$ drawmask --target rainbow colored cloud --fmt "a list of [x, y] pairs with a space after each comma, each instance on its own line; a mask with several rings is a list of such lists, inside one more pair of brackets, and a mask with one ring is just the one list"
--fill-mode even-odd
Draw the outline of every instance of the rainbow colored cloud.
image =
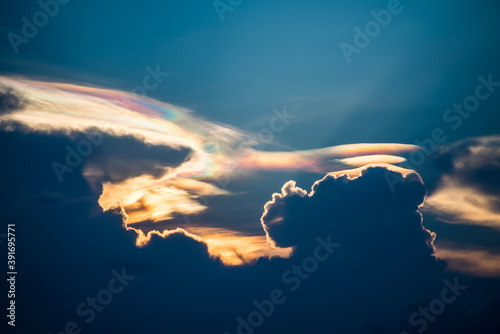
[[[131, 175], [123, 181], [113, 182], [103, 177], [104, 173], [99, 163], [84, 164], [83, 174], [89, 183], [98, 184], [103, 187], [99, 203], [103, 210], [119, 209], [123, 215], [125, 228], [138, 232], [137, 245], [141, 246], [148, 242], [152, 234], [165, 236], [180, 231], [206, 242], [212, 255], [220, 257], [226, 264], [241, 264], [263, 256], [288, 256], [291, 249], [276, 249], [267, 243], [264, 233], [260, 236], [245, 236], [235, 231], [220, 228], [177, 226], [161, 231], [150, 231], [146, 233], [132, 225], [147, 222], [154, 223], [168, 221], [180, 216], [199, 214], [207, 209], [208, 204], [200, 199], [204, 197], [230, 195], [226, 187], [231, 177], [238, 178], [259, 171], [282, 171], [289, 170], [313, 172], [358, 175], [361, 167], [376, 164], [398, 164], [406, 160], [398, 155], [420, 149], [416, 146], [401, 144], [352, 144], [308, 150], [282, 152], [256, 151], [251, 135], [230, 127], [213, 123], [196, 116], [192, 111], [169, 104], [119, 91], [71, 84], [45, 82], [16, 78], [0, 77], [0, 83], [23, 97], [23, 104], [18, 110], [0, 115], [0, 129], [4, 131], [26, 131], [50, 135], [55, 133], [70, 137], [78, 133], [97, 132], [116, 138], [131, 137], [148, 147], [156, 146], [188, 150], [189, 154], [184, 161], [177, 166], [154, 166], [161, 169], [161, 175]], [[407, 171], [396, 166], [390, 168]]]

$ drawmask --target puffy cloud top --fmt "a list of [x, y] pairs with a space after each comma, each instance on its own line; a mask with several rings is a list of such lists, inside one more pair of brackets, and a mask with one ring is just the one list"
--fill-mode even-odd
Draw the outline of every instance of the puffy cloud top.
[[[353, 178], [346, 175], [335, 175], [329, 174], [314, 184], [310, 193], [296, 186], [294, 181], [287, 182], [280, 193], [273, 194], [272, 200], [267, 203], [261, 221], [270, 241], [279, 247], [294, 247], [298, 249], [314, 241], [317, 237], [331, 234], [335, 241], [355, 247], [370, 247], [395, 249], [399, 252], [406, 250], [426, 257], [433, 252], [434, 234], [424, 228], [418, 208], [423, 203], [426, 192], [425, 187], [417, 174], [413, 173], [404, 174], [381, 167], [367, 167], [361, 171], [361, 176]], [[389, 181], [393, 182], [394, 186], [392, 191]]]

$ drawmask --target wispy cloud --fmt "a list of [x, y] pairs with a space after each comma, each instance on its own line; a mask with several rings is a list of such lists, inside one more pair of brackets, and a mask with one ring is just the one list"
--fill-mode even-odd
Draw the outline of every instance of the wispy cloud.
[[447, 160], [445, 165], [450, 165], [451, 169], [442, 178], [437, 188], [427, 198], [424, 210], [432, 213], [445, 222], [453, 224], [459, 224], [487, 226], [498, 229], [500, 228], [500, 198], [499, 194], [500, 186], [500, 137], [496, 136], [473, 138], [450, 145], [441, 149], [440, 158]]
[[[290, 250], [271, 248], [263, 236], [246, 236], [230, 230], [197, 227], [175, 226], [166, 230], [144, 232], [131, 226], [137, 223], [155, 223], [167, 221], [185, 215], [199, 214], [209, 208], [203, 197], [230, 195], [230, 191], [218, 180], [239, 177], [261, 170], [272, 171], [292, 170], [322, 173], [350, 170], [376, 163], [397, 164], [406, 160], [398, 155], [420, 149], [416, 146], [400, 144], [354, 144], [291, 152], [264, 152], [254, 148], [255, 143], [251, 135], [230, 127], [213, 123], [196, 116], [192, 111], [169, 104], [119, 91], [68, 84], [35, 81], [23, 79], [0, 77], [2, 84], [23, 96], [23, 104], [0, 116], [0, 129], [4, 131], [21, 131], [71, 137], [84, 133], [97, 132], [115, 140], [122, 140], [130, 145], [130, 138], [144, 146], [144, 150], [154, 148], [167, 148], [177, 155], [175, 159], [153, 159], [148, 156], [137, 162], [144, 153], [137, 149], [134, 157], [124, 154], [117, 156], [116, 144], [108, 146], [101, 159], [82, 159], [83, 175], [97, 189], [103, 189], [98, 202], [104, 210], [122, 210], [125, 227], [138, 233], [137, 245], [145, 245], [154, 234], [164, 237], [180, 230], [191, 236], [204, 239], [212, 255], [223, 258], [227, 264], [242, 264], [262, 256], [287, 256]], [[217, 222], [209, 222], [212, 227], [217, 226]], [[106, 144], [99, 144], [102, 150]], [[189, 152], [183, 156], [180, 151]]]
[[436, 251], [436, 256], [446, 261], [450, 270], [461, 272], [475, 276], [484, 277], [500, 277], [500, 255], [486, 250], [472, 249], [449, 248], [437, 247]]

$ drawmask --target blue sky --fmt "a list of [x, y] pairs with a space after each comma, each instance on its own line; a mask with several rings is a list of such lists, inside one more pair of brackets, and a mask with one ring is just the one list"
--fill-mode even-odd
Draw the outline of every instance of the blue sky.
[[[264, 334], [282, 327], [288, 330], [325, 332], [334, 325], [338, 331], [391, 333], [416, 328], [406, 320], [414, 308], [429, 302], [442, 288], [443, 280], [463, 279], [478, 292], [466, 295], [429, 329], [428, 333], [443, 333], [443, 328], [495, 331], [494, 313], [499, 310], [500, 210], [500, 149], [499, 125], [500, 86], [500, 1], [474, 1], [336, 1], [254, 0], [118, 1], [73, 0], [57, 5], [57, 12], [40, 25], [34, 37], [25, 36], [25, 19], [32, 23], [42, 8], [38, 1], [3, 1], [0, 5], [0, 137], [9, 162], [0, 169], [7, 188], [0, 200], [3, 221], [16, 222], [28, 245], [18, 251], [28, 258], [26, 272], [40, 279], [35, 285], [23, 278], [20, 288], [34, 292], [38, 304], [50, 297], [50, 291], [69, 280], [98, 289], [111, 270], [125, 265], [137, 274], [139, 285], [125, 296], [126, 303], [98, 320], [88, 332], [108, 332], [123, 314], [132, 317], [135, 312], [148, 321], [146, 327], [132, 320], [118, 324], [118, 329], [151, 332], [201, 332], [205, 323], [211, 332], [236, 331], [235, 318], [248, 310], [253, 298], [264, 298], [285, 270], [315, 248], [316, 234], [336, 233], [345, 250], [334, 263], [346, 272], [338, 275], [333, 266], [319, 270], [323, 273], [262, 329]], [[134, 246], [135, 230], [122, 228], [123, 212], [137, 212], [136, 202], [106, 209], [101, 197], [127, 201], [122, 189], [136, 190], [136, 176], [152, 176], [154, 186], [165, 166], [185, 176], [167, 180], [168, 188], [181, 193], [160, 193], [186, 211], [190, 204], [193, 209], [189, 234], [152, 235], [146, 248]], [[415, 150], [399, 148], [393, 155], [403, 155], [422, 179], [397, 177], [397, 189], [389, 193], [381, 184], [381, 171], [375, 168], [351, 180], [324, 177], [341, 165], [344, 156], [309, 150], [359, 143], [392, 143], [424, 146], [422, 163], [415, 164]], [[122, 109], [102, 113], [102, 118], [116, 120], [117, 126], [137, 126], [122, 132], [96, 127], [107, 141], [59, 182], [50, 163], [65, 160], [66, 146], [77, 147], [85, 138], [84, 122], [97, 120], [109, 103]], [[51, 319], [47, 310], [36, 316], [43, 330], [56, 330], [74, 315], [74, 306], [84, 297], [64, 285], [51, 305], [63, 313]], [[365, 46], [347, 58], [341, 47], [344, 42], [356, 47], [356, 35], [375, 20], [373, 13], [386, 13], [398, 9]], [[138, 219], [137, 228], [146, 231], [185, 227], [186, 221], [173, 210], [156, 221]], [[270, 129], [278, 112], [292, 115], [281, 130], [272, 132], [273, 139], [257, 145], [259, 159], [242, 154], [252, 151], [251, 139]], [[173, 129], [175, 145], [149, 133], [159, 110]], [[183, 164], [202, 150], [212, 163], [202, 172]], [[146, 83], [155, 88], [146, 89], [147, 97], [162, 102], [120, 100]], [[476, 110], [460, 115], [447, 110], [472, 99], [479, 101]], [[295, 250], [293, 254], [279, 253], [278, 258], [257, 257], [270, 251], [267, 242]], [[219, 237], [233, 249], [231, 267], [215, 245]], [[69, 266], [54, 283], [48, 273], [42, 273], [44, 264], [53, 270]], [[219, 163], [233, 157], [243, 166], [241, 174]], [[36, 122], [29, 108], [45, 104], [50, 106]], [[37, 81], [62, 82], [77, 86], [49, 84], [50, 91]], [[216, 136], [208, 143], [198, 143], [206, 132]], [[218, 13], [217, 4], [224, 3], [232, 9]], [[349, 328], [352, 322], [367, 324], [367, 328]], [[226, 174], [232, 178], [227, 186], [219, 186]], [[19, 293], [22, 301], [31, 300], [30, 292]], [[168, 326], [158, 320], [166, 309]], [[34, 313], [38, 306], [29, 304], [24, 312]], [[145, 130], [143, 138], [126, 131]], [[327, 299], [336, 296], [349, 308]], [[434, 140], [432, 152], [425, 151], [430, 139]], [[13, 39], [24, 36], [24, 43], [13, 44]], [[420, 228], [418, 209], [422, 213], [424, 230]], [[64, 242], [42, 243], [51, 237]], [[62, 126], [66, 116], [75, 124]], [[199, 323], [184, 325], [198, 315]], [[198, 231], [205, 233], [205, 240], [197, 240]], [[134, 307], [147, 299], [145, 309]], [[478, 89], [489, 97], [479, 100]], [[435, 142], [437, 128], [443, 141]], [[79, 247], [64, 253], [72, 244]], [[330, 310], [339, 316], [329, 319]], [[455, 322], [462, 314], [464, 323]]]
[[[372, 19], [370, 11], [387, 9], [387, 2], [308, 1], [244, 1], [231, 12], [226, 12], [222, 23], [210, 1], [158, 2], [123, 2], [118, 6], [113, 3], [72, 1], [60, 7], [60, 11], [28, 44], [20, 46], [20, 52], [15, 55], [7, 38], [2, 38], [2, 71], [78, 80], [130, 91], [146, 74], [145, 67], [158, 65], [171, 75], [150, 96], [193, 109], [203, 117], [257, 132], [267, 121], [273, 107], [300, 108], [299, 121], [283, 134], [282, 142], [298, 149], [354, 142], [405, 141], [424, 135], [441, 121], [441, 112], [470, 93], [478, 75], [495, 73], [500, 50], [498, 46], [498, 1], [483, 1], [476, 3], [443, 1], [438, 4], [428, 1], [401, 2], [402, 9], [359, 55], [353, 55], [353, 63], [347, 64], [339, 47], [340, 42], [353, 43], [355, 25], [362, 27]], [[10, 9], [2, 12], [2, 32], [19, 31], [22, 25], [21, 18], [39, 10], [38, 4], [3, 2]], [[476, 135], [490, 134], [496, 130], [490, 117], [480, 117], [493, 112], [482, 109], [481, 115], [470, 120], [468, 131]], [[308, 134], [303, 139], [294, 136], [297, 131]], [[425, 122], [417, 128], [411, 125], [424, 118]]]

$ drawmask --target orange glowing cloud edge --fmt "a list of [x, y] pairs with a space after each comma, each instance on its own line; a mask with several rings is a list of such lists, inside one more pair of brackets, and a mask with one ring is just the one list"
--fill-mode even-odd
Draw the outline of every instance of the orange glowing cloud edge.
[[[263, 213], [261, 217], [261, 224], [266, 234], [266, 239], [268, 243], [272, 245], [272, 247], [277, 247], [276, 244], [269, 235], [268, 229], [263, 219], [267, 215], [269, 210], [276, 202], [279, 198], [283, 198], [291, 193], [297, 194], [303, 197], [312, 197], [314, 194], [314, 190], [315, 185], [323, 181], [326, 177], [333, 176], [334, 178], [338, 178], [346, 176], [348, 180], [353, 180], [362, 176], [364, 171], [368, 168], [375, 167], [382, 167], [388, 170], [400, 173], [405, 178], [410, 174], [415, 175], [422, 184], [423, 182], [418, 174], [413, 170], [385, 163], [373, 163], [356, 168], [331, 172], [324, 176], [322, 180], [316, 181], [311, 188], [310, 192], [296, 186], [296, 182], [293, 180], [286, 182], [282, 187], [280, 193], [273, 193], [271, 197], [273, 198], [265, 204]], [[271, 223], [281, 221], [283, 217], [279, 217], [274, 219]], [[432, 234], [435, 239], [435, 233], [428, 230], [426, 230]]]
[[497, 206], [498, 197], [490, 194], [485, 193], [450, 176], [446, 174], [441, 181], [438, 189], [433, 192], [426, 200], [425, 212], [429, 212], [435, 215], [441, 221], [451, 224], [458, 224], [484, 226], [500, 230], [500, 213], [498, 213]]
[[446, 261], [448, 271], [461, 272], [470, 275], [480, 277], [500, 277], [500, 254], [499, 254], [482, 249], [464, 249], [445, 245], [437, 247], [435, 256]]
[[183, 228], [145, 233], [130, 226], [136, 223], [147, 221], [154, 222], [167, 221], [178, 215], [197, 215], [209, 208], [199, 200], [204, 196], [223, 196], [231, 193], [223, 187], [214, 185], [215, 181], [243, 175], [260, 170], [275, 171], [287, 171], [292, 170], [357, 177], [366, 166], [382, 164], [386, 167], [405, 172], [409, 170], [390, 165], [405, 162], [399, 155], [421, 149], [417, 146], [402, 144], [350, 144], [317, 149], [286, 152], [269, 152], [254, 150], [250, 136], [239, 130], [220, 125], [195, 117], [193, 112], [176, 106], [114, 90], [55, 83], [0, 77], [0, 82], [23, 94], [26, 102], [21, 110], [0, 116], [0, 129], [6, 131], [12, 130], [11, 123], [22, 123], [24, 131], [50, 134], [56, 132], [70, 135], [96, 129], [112, 136], [131, 136], [146, 144], [176, 148], [189, 148], [192, 152], [189, 159], [176, 168], [165, 167], [163, 176], [159, 178], [146, 175], [130, 178], [120, 183], [112, 183], [99, 179], [103, 175], [98, 166], [85, 165], [83, 172], [88, 181], [101, 184], [103, 190], [98, 202], [104, 211], [120, 206], [126, 218], [125, 227], [137, 233], [137, 246], [145, 246], [154, 234], [164, 238], [173, 233], [184, 233], [196, 240], [205, 242], [211, 254], [222, 259], [225, 264], [234, 265], [251, 262], [262, 256], [289, 256], [291, 249], [275, 249], [266, 240], [266, 236], [247, 236], [235, 231], [199, 227]]

